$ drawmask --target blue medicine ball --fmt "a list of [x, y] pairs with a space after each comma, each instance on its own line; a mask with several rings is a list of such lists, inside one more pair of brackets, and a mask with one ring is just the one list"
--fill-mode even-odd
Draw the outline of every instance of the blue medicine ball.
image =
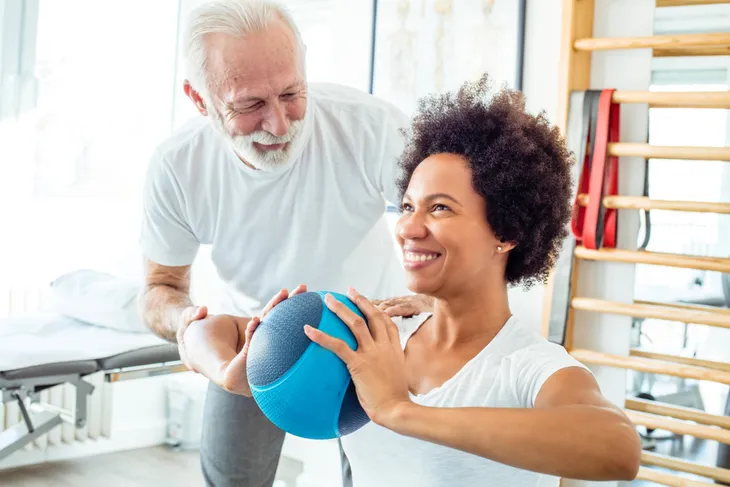
[[[256, 403], [269, 420], [283, 430], [296, 436], [312, 439], [330, 439], [350, 434], [370, 421], [358, 401], [354, 385], [346, 366], [336, 355], [311, 341], [304, 333], [304, 325], [307, 324], [344, 341], [353, 349], [357, 349], [357, 341], [347, 325], [328, 308], [324, 301], [326, 292], [317, 291], [299, 294], [287, 299], [273, 308], [259, 325], [252, 338], [247, 359], [247, 371], [249, 384]], [[357, 314], [364, 317], [357, 307], [344, 294], [330, 293]]]

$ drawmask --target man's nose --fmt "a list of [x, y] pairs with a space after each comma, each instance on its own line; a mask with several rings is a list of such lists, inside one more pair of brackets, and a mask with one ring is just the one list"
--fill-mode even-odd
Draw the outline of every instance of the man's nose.
[[286, 111], [284, 106], [278, 102], [271, 105], [263, 121], [262, 128], [274, 136], [281, 137], [287, 134], [289, 129], [289, 121], [287, 117]]

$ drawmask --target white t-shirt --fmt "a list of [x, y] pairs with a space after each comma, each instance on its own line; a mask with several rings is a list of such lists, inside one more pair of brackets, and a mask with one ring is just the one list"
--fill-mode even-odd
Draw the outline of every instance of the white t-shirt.
[[[494, 487], [558, 487], [558, 478], [512, 467], [465, 452], [401, 435], [371, 422], [355, 432], [342, 438], [343, 448], [351, 463], [354, 487], [416, 486], [421, 487]], [[522, 324], [513, 315], [494, 339], [450, 379], [440, 386], [422, 395], [410, 395], [412, 401], [423, 406], [443, 407], [531, 408], [543, 384], [549, 377], [562, 368], [575, 366], [585, 368], [561, 347], [546, 340], [537, 332]], [[404, 349], [409, 338], [430, 315], [424, 314], [401, 321], [401, 343]]]
[[179, 266], [192, 264], [201, 245], [210, 245], [212, 261], [220, 277], [232, 292], [233, 298], [216, 311], [249, 316], [257, 313], [283, 286], [291, 290], [302, 282], [311, 290], [345, 292], [349, 285], [373, 299], [408, 293], [403, 274], [384, 215], [387, 201], [397, 205], [398, 159], [404, 147], [404, 139], [399, 129], [409, 124], [406, 116], [391, 104], [351, 88], [329, 84], [310, 84], [302, 143], [295, 144], [292, 163], [272, 172], [257, 171], [244, 164], [207, 117], [200, 117], [188, 123], [158, 147], [150, 163], [145, 187], [141, 247], [146, 256], [162, 265]]

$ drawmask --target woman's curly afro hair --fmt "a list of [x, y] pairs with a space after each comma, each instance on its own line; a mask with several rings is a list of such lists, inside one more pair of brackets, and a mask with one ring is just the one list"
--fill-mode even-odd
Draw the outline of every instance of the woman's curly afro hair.
[[485, 199], [487, 222], [500, 241], [517, 243], [508, 258], [505, 277], [508, 285], [523, 285], [526, 289], [538, 282], [545, 282], [559, 254], [571, 214], [571, 167], [574, 161], [558, 129], [550, 124], [543, 113], [533, 116], [526, 112], [523, 93], [503, 88], [490, 97], [490, 80], [485, 74], [479, 81], [465, 83], [457, 92], [433, 95], [422, 99], [409, 129], [405, 130], [407, 144], [400, 160], [403, 175], [398, 182], [401, 199], [417, 166], [431, 155], [442, 153], [456, 154], [466, 158], [473, 175], [473, 188]]

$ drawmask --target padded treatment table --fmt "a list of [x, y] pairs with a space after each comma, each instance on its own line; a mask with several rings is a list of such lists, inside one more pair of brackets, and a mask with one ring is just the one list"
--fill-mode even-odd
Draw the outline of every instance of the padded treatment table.
[[[87, 416], [87, 396], [93, 392], [94, 387], [83, 379], [87, 375], [103, 371], [105, 380], [110, 382], [184, 371], [184, 367], [180, 361], [176, 344], [169, 343], [150, 333], [133, 333], [98, 327], [53, 313], [39, 313], [0, 319], [0, 402], [17, 402], [24, 421], [0, 433], [0, 461], [64, 422], [70, 422], [77, 428], [85, 427]], [[59, 411], [57, 407], [46, 409], [39, 403], [39, 393], [45, 389], [64, 383], [74, 385], [76, 392], [75, 411]]]

